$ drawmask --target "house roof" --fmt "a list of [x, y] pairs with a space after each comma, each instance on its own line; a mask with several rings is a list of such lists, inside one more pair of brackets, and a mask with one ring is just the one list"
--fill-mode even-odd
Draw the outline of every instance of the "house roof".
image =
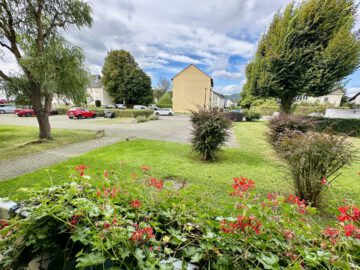
[[225, 99], [225, 96], [221, 94], [214, 91], [212, 92], [220, 97]]
[[90, 84], [90, 88], [100, 88], [102, 87], [102, 83], [100, 75], [91, 75]]
[[204, 74], [209, 78], [210, 78], [211, 82], [211, 86], [213, 87], [213, 80], [210, 76], [195, 65], [193, 64], [191, 64], [189, 65], [174, 76], [171, 80], [172, 80], [176, 77], [181, 73], [186, 70], [192, 66], [199, 70], [200, 71]]
[[354, 95], [354, 96], [349, 99], [349, 101], [352, 101], [356, 99], [360, 94], [360, 92], [358, 92], [358, 93]]

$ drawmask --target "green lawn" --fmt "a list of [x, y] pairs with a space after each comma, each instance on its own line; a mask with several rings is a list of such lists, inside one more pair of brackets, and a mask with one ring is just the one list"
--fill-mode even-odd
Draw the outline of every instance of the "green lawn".
[[[71, 180], [69, 176], [75, 173], [74, 169], [75, 165], [83, 164], [91, 166], [86, 173], [95, 177], [101, 177], [103, 170], [113, 171], [113, 178], [117, 177], [121, 181], [125, 177], [129, 178], [132, 172], [140, 173], [140, 165], [146, 165], [151, 167], [151, 174], [156, 177], [163, 178], [186, 179], [188, 187], [180, 192], [188, 199], [189, 203], [197, 204], [206, 209], [217, 212], [226, 211], [228, 203], [228, 194], [231, 189], [232, 177], [245, 176], [255, 181], [259, 192], [264, 193], [269, 192], [292, 193], [291, 179], [286, 166], [283, 162], [277, 159], [275, 153], [265, 139], [266, 125], [260, 121], [253, 123], [240, 123], [235, 125], [235, 130], [240, 147], [235, 149], [225, 148], [219, 153], [217, 162], [210, 163], [200, 161], [196, 155], [191, 152], [190, 146], [181, 144], [146, 140], [139, 140], [123, 142], [100, 149], [51, 167], [46, 170], [42, 170], [0, 183], [0, 196], [17, 198], [25, 195], [15, 191], [21, 187], [42, 187], [51, 185], [51, 181], [56, 184]], [[356, 199], [360, 198], [360, 163], [356, 163], [350, 168], [346, 168], [338, 179], [333, 190], [334, 196], [340, 201], [343, 197]], [[360, 148], [360, 139], [352, 139], [356, 146]], [[329, 191], [327, 199], [332, 200], [333, 196]], [[331, 206], [336, 206], [335, 202], [331, 201]]]
[[76, 142], [95, 138], [95, 134], [93, 131], [89, 131], [81, 130], [77, 131], [62, 129], [52, 129], [54, 140], [50, 141], [46, 141], [38, 140], [38, 127], [29, 127], [6, 125], [0, 125], [0, 160], [8, 159], [27, 154], [31, 153], [44, 151], [44, 150]]

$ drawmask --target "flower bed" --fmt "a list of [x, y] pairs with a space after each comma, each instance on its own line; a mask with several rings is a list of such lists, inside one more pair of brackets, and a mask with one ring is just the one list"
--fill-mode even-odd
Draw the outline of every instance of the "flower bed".
[[229, 204], [234, 205], [233, 216], [212, 216], [197, 210], [177, 191], [162, 180], [151, 177], [151, 168], [142, 165], [138, 172], [133, 172], [126, 180], [120, 179], [112, 172], [104, 171], [103, 176], [89, 176], [89, 166], [78, 165], [72, 178], [73, 182], [45, 189], [31, 191], [31, 198], [23, 203], [23, 210], [28, 212], [28, 216], [23, 219], [16, 217], [5, 223], [0, 231], [3, 239], [0, 244], [0, 254], [5, 255], [0, 264], [2, 269], [18, 269], [27, 265], [32, 259], [45, 257], [51, 261], [48, 269], [83, 269], [89, 267], [93, 269], [173, 269], [173, 260], [181, 260], [184, 266], [191, 263], [201, 269], [291, 269], [349, 269], [357, 267], [360, 263], [360, 210], [352, 201], [340, 207], [338, 217], [324, 227], [316, 221], [316, 209], [307, 206], [306, 202], [292, 195], [284, 196], [270, 192], [266, 197], [256, 193], [256, 183], [245, 177], [234, 178], [233, 183], [229, 182]]

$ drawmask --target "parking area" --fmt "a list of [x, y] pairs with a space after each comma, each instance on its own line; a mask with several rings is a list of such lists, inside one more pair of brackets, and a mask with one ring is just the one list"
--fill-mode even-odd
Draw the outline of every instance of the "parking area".
[[[74, 119], [70, 120], [66, 115], [56, 115], [54, 116], [50, 116], [50, 120], [52, 128], [78, 129], [91, 130], [104, 130], [106, 135], [106, 136], [119, 138], [124, 140], [128, 138], [132, 139], [139, 138], [150, 139], [173, 142], [184, 143], [189, 143], [191, 132], [191, 125], [189, 120], [189, 116], [184, 115], [168, 116], [161, 116], [159, 120], [145, 122], [137, 124], [133, 118], [122, 118], [108, 119], [101, 117], [90, 119]], [[20, 117], [10, 114], [0, 115], [0, 124], [16, 125], [23, 126], [37, 126], [38, 124], [35, 117]], [[233, 135], [227, 144], [229, 147], [236, 147], [237, 143]]]

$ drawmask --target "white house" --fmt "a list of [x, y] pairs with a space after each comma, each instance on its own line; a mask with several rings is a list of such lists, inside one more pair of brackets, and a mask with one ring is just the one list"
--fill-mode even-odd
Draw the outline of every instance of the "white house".
[[336, 90], [335, 90], [329, 94], [324, 96], [316, 97], [307, 96], [305, 95], [297, 97], [296, 100], [297, 103], [311, 103], [326, 104], [330, 104], [334, 106], [335, 107], [339, 107], [341, 103], [341, 100], [344, 94], [344, 93], [342, 90], [338, 89]]
[[225, 101], [225, 108], [231, 108], [236, 107], [237, 103], [232, 101], [233, 100], [227, 99]]
[[358, 93], [354, 95], [354, 96], [349, 99], [349, 102], [357, 105], [360, 105], [360, 92], [358, 92]]
[[211, 108], [214, 108], [221, 109], [225, 108], [225, 97], [222, 95], [214, 91], [212, 91], [211, 94]]
[[87, 89], [87, 98], [88, 104], [94, 105], [96, 100], [100, 100], [101, 104], [104, 105], [113, 105], [114, 103], [113, 99], [104, 88], [101, 79], [100, 75], [92, 75], [89, 87]]

